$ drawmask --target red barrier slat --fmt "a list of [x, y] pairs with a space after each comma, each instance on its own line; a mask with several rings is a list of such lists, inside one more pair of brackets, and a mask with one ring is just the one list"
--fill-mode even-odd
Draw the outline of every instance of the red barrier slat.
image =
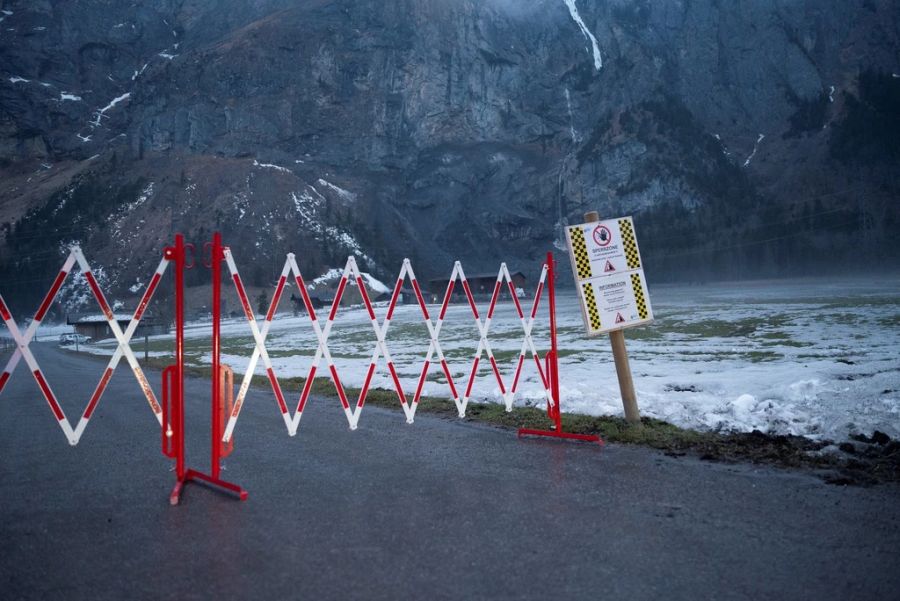
[[370, 363], [364, 383], [361, 389], [357, 404], [357, 407], [362, 407], [364, 404], [366, 398], [370, 383], [374, 373], [376, 367], [376, 363]]
[[87, 270], [84, 274], [90, 288], [102, 311], [108, 320], [114, 320], [114, 316], [92, 272]]
[[450, 373], [449, 368], [445, 359], [441, 363], [444, 374], [447, 379], [454, 399], [458, 399], [459, 398], [454, 382]]
[[429, 361], [424, 361], [422, 372], [418, 381], [413, 403], [416, 404], [419, 402], [420, 396], [425, 383], [430, 363]]
[[502, 394], [505, 394], [506, 392], [505, 386], [503, 382], [502, 377], [500, 373], [494, 357], [490, 355], [489, 359], [493, 370], [499, 385]]
[[389, 362], [388, 367], [394, 383], [399, 399], [403, 405], [406, 405], [406, 401], [405, 394], [403, 390], [399, 379], [394, 366], [393, 362]]
[[472, 294], [467, 280], [463, 280], [462, 284], [469, 303], [472, 310], [475, 318], [478, 319], [479, 317], [479, 313]]
[[544, 284], [541, 282], [538, 286], [533, 304], [531, 311], [531, 318], [534, 319], [536, 315], [540, 301]]
[[35, 370], [33, 374], [40, 388], [58, 421], [63, 421], [65, 417], [58, 403], [40, 371], [41, 370]]
[[473, 363], [470, 375], [465, 394], [465, 396], [467, 399], [470, 395], [472, 389], [480, 358], [476, 357]]
[[342, 406], [346, 409], [350, 408], [344, 389], [340, 381], [338, 374], [334, 365], [330, 365], [330, 370], [336, 390], [337, 390]]
[[282, 392], [273, 368], [268, 368], [267, 371], [268, 378], [272, 387], [273, 391], [276, 396], [279, 407], [283, 414], [287, 413], [288, 411]]
[[337, 312], [343, 292], [345, 288], [347, 282], [346, 278], [342, 277], [339, 286], [332, 304], [328, 319], [329, 321], [333, 321]]
[[313, 307], [304, 281], [301, 276], [296, 276], [295, 280], [308, 313], [308, 314], [313, 322], [317, 319], [315, 311]]
[[107, 368], [104, 373], [95, 390], [83, 414], [84, 419], [90, 419], [94, 410], [106, 387], [113, 373], [113, 369]]
[[5, 321], [11, 320], [11, 315], [2, 298], [0, 296], [0, 317]]
[[418, 301], [423, 312], [425, 319], [430, 319], [428, 311], [421, 292], [420, 288], [416, 279], [412, 279], [412, 285]]
[[280, 276], [271, 304], [266, 316], [266, 321], [271, 321], [279, 303], [286, 281], [286, 276]]
[[303, 389], [297, 409], [298, 414], [302, 412], [308, 399], [312, 384], [314, 380], [317, 369], [315, 366], [312, 366], [309, 373]]
[[67, 275], [66, 271], [60, 271], [42, 302], [34, 317], [34, 321], [41, 321], [45, 315], [56, 294], [61, 286]]
[[492, 295], [487, 316], [489, 320], [492, 316], [495, 308], [501, 285], [500, 279], [496, 281]]
[[455, 282], [451, 280], [448, 285], [442, 305], [440, 314], [439, 319], [443, 320], [450, 301], [455, 284]]
[[386, 317], [387, 321], [391, 319], [402, 288], [403, 279], [398, 279], [395, 286], [389, 305], [388, 311]]
[[249, 321], [254, 321], [255, 317], [250, 307], [250, 305], [240, 277], [236, 272], [232, 277], [234, 282], [244, 311], [246, 316]]
[[9, 379], [10, 377], [10, 373], [8, 372], [3, 372], [0, 376], [0, 391], [2, 391], [6, 383]]
[[133, 319], [140, 320], [161, 278], [160, 273], [155, 273], [142, 298], [134, 314]]
[[517, 366], [511, 390], [514, 392], [517, 390], [517, 386], [519, 381], [525, 357], [525, 354], [520, 354], [517, 364]]
[[546, 376], [540, 360], [537, 356], [533, 356], [535, 362], [544, 387], [545, 389], [549, 388], [549, 383]]
[[361, 277], [357, 277], [357, 284], [359, 288], [362, 299], [370, 317], [370, 319], [375, 320], [375, 315], [367, 292], [363, 281]]

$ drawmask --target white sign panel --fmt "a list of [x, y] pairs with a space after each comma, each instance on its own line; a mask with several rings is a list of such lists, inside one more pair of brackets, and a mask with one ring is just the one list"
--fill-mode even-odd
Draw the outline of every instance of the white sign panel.
[[589, 336], [648, 323], [653, 320], [652, 310], [649, 301], [649, 296], [642, 270], [634, 270], [607, 276], [600, 276], [577, 283], [582, 303], [587, 331]]
[[647, 323], [653, 320], [651, 304], [631, 217], [620, 218], [571, 226], [567, 228], [567, 238], [571, 262], [581, 302], [586, 329], [590, 336]]
[[580, 280], [602, 275], [642, 268], [638, 246], [631, 217], [625, 217], [567, 227], [569, 245], [573, 253], [576, 279]]

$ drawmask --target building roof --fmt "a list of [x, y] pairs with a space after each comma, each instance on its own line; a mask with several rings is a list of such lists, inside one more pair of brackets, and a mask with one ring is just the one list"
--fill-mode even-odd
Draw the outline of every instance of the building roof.
[[[79, 324], [102, 323], [106, 323], [107, 321], [106, 316], [102, 314], [96, 314], [92, 315], [87, 315], [74, 318], [68, 317], [67, 322], [68, 325]], [[116, 322], [130, 322], [132, 318], [131, 314], [116, 313], [113, 316]]]
[[[487, 273], [466, 274], [466, 280], [478, 280], [485, 279], [496, 280], [499, 272], [489, 272]], [[527, 279], [525, 275], [522, 271], [514, 270], [510, 270], [510, 276], [514, 277], [518, 275], [523, 278]], [[448, 279], [444, 278], [433, 278], [428, 280], [430, 284], [441, 282], [448, 282]]]

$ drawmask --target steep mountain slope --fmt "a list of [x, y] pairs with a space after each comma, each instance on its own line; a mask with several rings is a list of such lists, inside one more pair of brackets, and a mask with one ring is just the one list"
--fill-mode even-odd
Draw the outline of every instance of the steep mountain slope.
[[4, 235], [0, 266], [4, 294], [27, 306], [37, 293], [32, 282], [59, 268], [59, 245], [77, 240], [106, 267], [112, 288], [122, 293], [152, 267], [161, 245], [176, 229], [198, 239], [220, 228], [254, 284], [269, 282], [286, 251], [296, 252], [303, 269], [315, 274], [355, 252], [364, 268], [387, 276], [409, 255], [424, 277], [445, 273], [456, 257], [480, 270], [507, 259], [527, 270], [559, 235], [559, 227], [592, 207], [607, 215], [634, 214], [653, 277], [781, 274], [841, 265], [860, 253], [896, 263], [900, 180], [898, 158], [900, 11], [890, 0], [754, 2], [587, 0], [302, 0], [2, 2], [0, 31], [0, 217]]

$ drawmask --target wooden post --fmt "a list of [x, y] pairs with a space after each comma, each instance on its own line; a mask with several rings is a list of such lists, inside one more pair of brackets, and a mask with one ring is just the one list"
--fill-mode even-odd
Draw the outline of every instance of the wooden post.
[[[633, 426], [641, 427], [640, 415], [629, 362], [623, 330], [617, 330], [609, 333], [616, 370], [626, 421]], [[584, 214], [585, 222], [596, 222], [601, 220], [598, 211], [591, 211]]]

